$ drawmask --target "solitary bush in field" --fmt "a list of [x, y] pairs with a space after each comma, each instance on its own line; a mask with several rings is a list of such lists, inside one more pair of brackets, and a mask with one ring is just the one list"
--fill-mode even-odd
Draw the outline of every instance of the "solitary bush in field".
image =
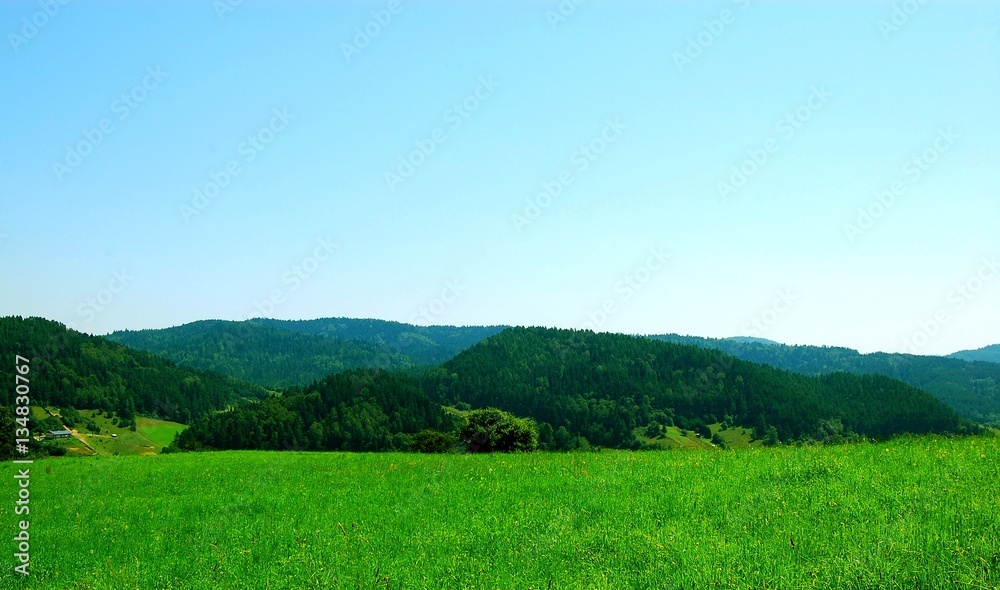
[[446, 453], [452, 450], [456, 443], [455, 435], [427, 429], [410, 436], [409, 445], [410, 450], [421, 453]]
[[534, 451], [538, 444], [538, 431], [533, 421], [516, 417], [509, 413], [493, 408], [474, 410], [469, 413], [467, 418], [468, 422], [460, 431], [459, 438], [469, 452], [487, 453], [492, 452], [512, 452], [516, 451], [529, 452]]

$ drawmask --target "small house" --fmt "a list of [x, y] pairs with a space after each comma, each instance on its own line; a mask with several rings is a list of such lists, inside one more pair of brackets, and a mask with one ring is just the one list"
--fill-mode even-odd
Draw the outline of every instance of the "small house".
[[52, 438], [67, 438], [71, 436], [71, 432], [67, 430], [54, 430], [49, 432], [49, 436]]

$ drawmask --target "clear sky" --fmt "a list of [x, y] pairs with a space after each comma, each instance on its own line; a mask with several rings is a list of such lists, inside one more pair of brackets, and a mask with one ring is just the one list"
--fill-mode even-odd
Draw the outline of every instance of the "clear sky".
[[792, 343], [939, 354], [1000, 343], [1000, 38], [1000, 3], [983, 1], [661, 2], [616, 1], [478, 2], [267, 2], [220, 0], [49, 2], [5, 0], [0, 7], [3, 139], [0, 143], [0, 315], [42, 315], [91, 333], [170, 326], [200, 319], [367, 317], [420, 323], [541, 325], [633, 333], [677, 333], [716, 337], [751, 335]]

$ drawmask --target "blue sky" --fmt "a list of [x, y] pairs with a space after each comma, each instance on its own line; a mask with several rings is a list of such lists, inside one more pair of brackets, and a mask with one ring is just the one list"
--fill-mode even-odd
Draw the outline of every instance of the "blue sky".
[[1000, 5], [992, 2], [526, 2], [176, 2], [6, 2], [0, 7], [5, 141], [0, 144], [0, 314], [46, 316], [91, 333], [162, 327], [203, 319], [370, 317], [418, 323], [542, 325], [634, 333], [674, 332], [716, 337], [753, 334], [782, 342], [938, 354], [1000, 342], [1000, 231]]

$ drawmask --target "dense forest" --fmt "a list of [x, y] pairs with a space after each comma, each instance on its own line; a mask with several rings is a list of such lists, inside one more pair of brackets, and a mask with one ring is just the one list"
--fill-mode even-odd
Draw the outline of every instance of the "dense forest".
[[841, 371], [857, 374], [883, 374], [928, 392], [955, 410], [959, 415], [984, 424], [1000, 424], [1000, 364], [987, 362], [970, 362], [956, 358], [885, 353], [862, 354], [850, 348], [783, 345], [757, 339], [714, 339], [670, 334], [653, 336], [649, 338], [719, 350], [741, 359], [772, 366], [807, 375], [818, 375]]
[[174, 445], [182, 450], [217, 449], [308, 450], [372, 451], [406, 449], [409, 435], [425, 430], [449, 431], [457, 427], [454, 418], [424, 394], [417, 379], [408, 375], [372, 369], [362, 369], [336, 374], [303, 388], [292, 388], [258, 402], [237, 407], [205, 417], [179, 435]]
[[309, 384], [330, 374], [356, 368], [408, 369], [415, 364], [408, 356], [377, 343], [329, 337], [276, 328], [254, 320], [241, 322], [206, 320], [166, 329], [116, 332], [106, 336], [112, 340], [136, 348], [148, 351], [183, 365], [228, 375], [273, 389]]
[[[258, 319], [241, 322], [203, 321], [167, 329], [117, 332], [108, 338], [161, 355], [183, 365], [226, 374], [274, 389], [295, 385], [304, 386], [329, 374], [352, 368], [373, 367], [415, 373], [425, 367], [439, 365], [471, 346], [504, 330], [502, 326], [477, 327], [421, 326], [371, 319], [328, 318], [296, 321]], [[982, 362], [1000, 355], [1000, 345], [953, 354], [953, 358], [882, 353], [862, 354], [849, 348], [783, 345], [760, 338], [713, 339], [669, 334], [649, 338], [720, 350], [740, 359], [765, 364], [809, 376], [842, 371], [857, 374], [883, 374], [928, 392], [965, 417], [979, 423], [1000, 425], [1000, 363]]]
[[[147, 352], [136, 350], [100, 337], [87, 335], [68, 329], [60, 323], [39, 318], [3, 317], [0, 321], [0, 353], [12, 367], [16, 354], [30, 359], [31, 402], [55, 406], [112, 411], [125, 418], [141, 414], [187, 423], [194, 418], [244, 400], [262, 398], [267, 390], [229, 377], [186, 368]], [[14, 400], [14, 379], [2, 383], [3, 400]]]
[[348, 340], [355, 340], [380, 344], [408, 356], [416, 365], [437, 365], [453, 357], [460, 352], [477, 343], [504, 330], [507, 326], [471, 326], [467, 327], [445, 326], [420, 326], [384, 320], [339, 318], [325, 318], [310, 320], [283, 320], [265, 319], [253, 320], [272, 327], [304, 333]]
[[808, 438], [832, 424], [862, 436], [884, 438], [903, 433], [977, 431], [977, 427], [925, 392], [889, 377], [840, 373], [811, 377], [740, 360], [714, 350], [624, 335], [537, 328], [513, 328], [477, 344], [428, 374], [423, 385], [431, 398], [448, 405], [493, 406], [523, 416], [533, 417], [538, 423], [542, 447], [582, 437], [591, 444], [618, 447], [636, 446], [632, 429], [654, 421], [693, 429], [701, 424], [721, 422], [753, 428], [757, 434], [787, 441]]

